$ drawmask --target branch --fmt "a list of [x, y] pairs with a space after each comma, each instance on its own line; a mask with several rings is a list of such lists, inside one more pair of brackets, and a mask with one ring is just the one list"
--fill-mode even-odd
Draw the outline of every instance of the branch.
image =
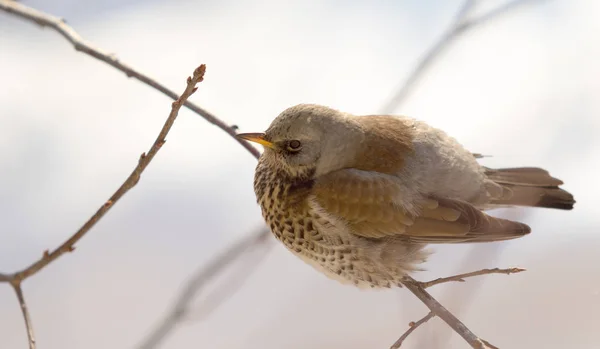
[[429, 313], [418, 321], [409, 323], [409, 329], [392, 345], [390, 349], [396, 349], [400, 348], [402, 344], [410, 334], [420, 326], [432, 318], [435, 317], [435, 313], [431, 312], [429, 312]]
[[165, 123], [154, 142], [147, 153], [143, 153], [140, 157], [137, 165], [129, 176], [117, 190], [80, 229], [61, 245], [52, 252], [46, 250], [40, 259], [26, 268], [10, 275], [4, 274], [0, 274], [0, 281], [6, 282], [10, 282], [16, 292], [19, 299], [27, 327], [30, 346], [30, 349], [35, 349], [35, 343], [30, 319], [20, 287], [21, 282], [27, 278], [33, 275], [64, 254], [64, 253], [74, 251], [74, 246], [114, 205], [118, 200], [139, 182], [141, 175], [161, 148], [166, 141], [166, 137], [178, 115], [178, 113], [184, 103], [197, 89], [196, 85], [203, 80], [205, 71], [205, 65], [200, 65], [187, 80], [187, 86], [182, 95], [173, 102], [171, 111]]
[[444, 307], [423, 288], [420, 283], [409, 276], [405, 276], [402, 284], [426, 305], [430, 310], [433, 313], [445, 322], [468, 343], [470, 344], [472, 348], [477, 349], [494, 348], [493, 346], [489, 346], [487, 342], [480, 339], [449, 311]]
[[12, 280], [12, 275], [8, 274], [0, 273], [0, 282], [11, 282]]
[[21, 281], [36, 273], [53, 261], [65, 253], [73, 251], [75, 243], [79, 241], [114, 205], [119, 199], [138, 183], [141, 175], [166, 141], [166, 137], [172, 126], [177, 116], [180, 109], [185, 102], [197, 89], [196, 84], [202, 81], [205, 73], [205, 65], [202, 65], [195, 69], [192, 77], [188, 77], [187, 82], [187, 87], [181, 96], [176, 101], [172, 103], [172, 108], [170, 114], [155, 141], [147, 153], [142, 153], [140, 157], [137, 165], [129, 176], [117, 190], [97, 211], [93, 216], [88, 219], [80, 229], [54, 251], [50, 252], [46, 250], [40, 259], [23, 270], [13, 274], [12, 278], [20, 282]]
[[[238, 259], [252, 247], [260, 246], [265, 243], [270, 235], [268, 229], [262, 229], [255, 233], [238, 241], [211, 261], [204, 267], [198, 270], [194, 276], [187, 283], [168, 314], [164, 317], [159, 326], [153, 330], [150, 334], [138, 347], [140, 349], [149, 349], [156, 348], [165, 340], [167, 336], [175, 327], [183, 319], [187, 316], [190, 310], [190, 305], [192, 301], [208, 282], [223, 271], [229, 265]], [[217, 306], [213, 305], [210, 310], [214, 310]], [[225, 299], [220, 299], [221, 302]]]
[[[178, 99], [178, 95], [173, 91], [130, 66], [122, 62], [112, 54], [98, 48], [91, 43], [85, 40], [71, 27], [67, 25], [63, 19], [37, 10], [11, 0], [0, 0], [0, 9], [8, 13], [13, 14], [23, 19], [31, 21], [43, 27], [48, 27], [56, 31], [74, 46], [75, 50], [82, 52], [99, 60], [104, 62], [127, 75], [127, 77], [133, 78], [159, 91], [174, 100]], [[228, 125], [224, 122], [206, 110], [186, 100], [183, 105], [202, 117], [207, 121], [224, 131], [240, 144], [256, 158], [260, 157], [260, 153], [248, 142], [235, 137], [237, 127]]]
[[[74, 29], [67, 25], [63, 19], [9, 0], [0, 0], [0, 9], [8, 13], [33, 22], [43, 27], [48, 27], [56, 31], [72, 44], [75, 49], [99, 60], [104, 62], [131, 77], [161, 92], [174, 100], [178, 100], [177, 94], [151, 78], [130, 66], [118, 60], [114, 55], [100, 49], [82, 38]], [[52, 253], [45, 251], [43, 256], [40, 260], [21, 271], [13, 274], [0, 274], [0, 282], [21, 281], [37, 272], [66, 252], [72, 251], [74, 245], [108, 210], [124, 193], [136, 184], [143, 169], [154, 156], [156, 152], [152, 150], [148, 152], [148, 157], [142, 156], [138, 165], [141, 169], [136, 169], [124, 184], [96, 213], [88, 222], [68, 240]], [[185, 300], [186, 295], [192, 296], [199, 291], [203, 284], [202, 279], [206, 276], [209, 280], [221, 271], [227, 265], [240, 256], [236, 255], [243, 253], [240, 249], [245, 242], [244, 240], [234, 246], [213, 264], [209, 266], [191, 282], [182, 296], [181, 302], [173, 309], [173, 314], [181, 310], [181, 305]], [[256, 158], [260, 158], [260, 153], [248, 142], [236, 137], [237, 129], [235, 125], [230, 126], [202, 108], [188, 101], [182, 97], [183, 105], [224, 131], [247, 150]], [[166, 336], [165, 329], [170, 330], [169, 321], [165, 319], [165, 323], [154, 335], [154, 339]], [[267, 233], [263, 232], [256, 236], [256, 243], [264, 243]], [[161, 132], [163, 141], [159, 146], [163, 144], [165, 135]], [[220, 301], [226, 299], [221, 296]], [[180, 103], [177, 109], [182, 108]]]
[[[253, 243], [258, 247], [264, 247], [255, 254], [249, 255], [250, 251], [244, 251], [238, 256], [232, 254], [229, 261], [225, 261], [222, 269], [233, 262], [240, 260], [237, 264], [242, 265], [234, 271], [216, 290], [214, 290], [204, 298], [201, 305], [196, 309], [189, 309], [186, 320], [192, 322], [204, 320], [224, 303], [239, 291], [248, 278], [256, 271], [258, 266], [267, 255], [270, 249], [273, 245], [266, 242], [273, 241], [267, 238], [271, 235], [267, 227], [256, 237], [260, 239]], [[245, 257], [243, 261], [240, 258]]]
[[25, 324], [28, 338], [29, 348], [34, 349], [36, 348], [36, 343], [32, 323], [26, 302], [25, 301], [21, 287], [20, 281], [12, 280], [11, 284], [16, 294], [21, 310]]
[[459, 274], [452, 276], [448, 277], [440, 278], [426, 282], [420, 282], [420, 286], [425, 289], [442, 283], [451, 282], [465, 282], [465, 278], [483, 275], [492, 274], [502, 274], [509, 275], [515, 273], [519, 273], [527, 270], [526, 269], [518, 268], [510, 268], [504, 269], [494, 268], [492, 269], [483, 269], [478, 271], [467, 273]]
[[461, 35], [504, 14], [508, 13], [517, 7], [530, 1], [531, 0], [515, 0], [507, 3], [479, 17], [471, 19], [466, 19], [476, 4], [478, 0], [466, 0], [463, 4], [455, 17], [453, 24], [444, 33], [425, 53], [394, 95], [390, 99], [380, 111], [381, 114], [391, 114], [405, 101], [414, 88], [416, 84], [430, 66], [441, 54], [452, 43]]
[[[472, 29], [477, 26], [484, 24], [501, 16], [508, 13], [516, 8], [521, 5], [523, 5], [528, 2], [533, 2], [534, 0], [513, 0], [502, 5], [490, 11], [485, 14], [473, 19], [467, 21], [463, 23], [462, 28], [458, 28], [458, 30]], [[535, 0], [538, 1], [542, 0]]]
[[[384, 106], [381, 110], [381, 114], [392, 114], [407, 99], [417, 83], [427, 70], [450, 44], [462, 34], [466, 33], [469, 29], [473, 29], [494, 19], [506, 14], [519, 5], [524, 4], [531, 0], [513, 0], [492, 10], [485, 14], [473, 19], [467, 20], [468, 15], [476, 5], [478, 0], [465, 0], [455, 16], [451, 26], [444, 33], [424, 54], [405, 80], [400, 86], [397, 91]], [[473, 154], [477, 158], [481, 158], [487, 156], [480, 154]], [[433, 286], [435, 284], [423, 284], [427, 287]], [[488, 343], [485, 342], [490, 347], [494, 347]], [[436, 283], [442, 283], [435, 279]], [[425, 345], [418, 345], [419, 348]]]

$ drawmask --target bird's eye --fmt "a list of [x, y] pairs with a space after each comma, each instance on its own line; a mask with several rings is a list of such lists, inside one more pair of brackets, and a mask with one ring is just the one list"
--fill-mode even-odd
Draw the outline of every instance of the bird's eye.
[[295, 152], [300, 150], [302, 146], [301, 142], [297, 140], [290, 140], [287, 145], [287, 149], [290, 151]]

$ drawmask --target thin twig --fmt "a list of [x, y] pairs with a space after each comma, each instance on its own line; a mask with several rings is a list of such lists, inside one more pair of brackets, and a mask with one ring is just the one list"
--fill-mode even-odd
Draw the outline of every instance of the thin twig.
[[[476, 18], [471, 19], [467, 21], [467, 17], [476, 4], [477, 0], [465, 0], [455, 16], [451, 25], [443, 34], [424, 54], [396, 92], [384, 106], [381, 110], [381, 114], [392, 114], [407, 100], [419, 80], [445, 49], [449, 47], [460, 35], [481, 25], [486, 23], [495, 18], [499, 18], [519, 5], [534, 1], [530, 0], [514, 0], [498, 7]], [[488, 156], [476, 153], [474, 153], [475, 158], [482, 158]], [[416, 347], [425, 347], [424, 342], [427, 339], [423, 338], [422, 343]]]
[[11, 282], [12, 278], [12, 275], [8, 274], [0, 273], [0, 282]]
[[[178, 100], [178, 95], [153, 79], [130, 66], [120, 61], [112, 54], [98, 48], [81, 37], [74, 29], [67, 25], [63, 19], [8, 0], [0, 0], [0, 9], [8, 13], [33, 22], [44, 27], [48, 27], [56, 31], [72, 44], [75, 49], [108, 64], [114, 68], [161, 92], [174, 100]], [[156, 152], [151, 149], [146, 156], [141, 157], [138, 166], [130, 176], [124, 184], [96, 213], [88, 222], [68, 240], [52, 253], [45, 251], [41, 259], [23, 270], [13, 274], [0, 274], [0, 282], [21, 281], [37, 272], [64, 253], [72, 250], [74, 245], [108, 210], [124, 193], [136, 184], [143, 169], [154, 156]], [[203, 277], [212, 278], [242, 253], [240, 247], [248, 241], [244, 240], [236, 244], [215, 262], [204, 269], [204, 273], [200, 273], [187, 288], [182, 297], [185, 298], [186, 294], [192, 296], [198, 292], [203, 283]], [[228, 134], [252, 154], [256, 159], [261, 155], [249, 142], [236, 138], [237, 126], [233, 125], [230, 126], [202, 108], [183, 98], [183, 105], [218, 127]], [[269, 232], [262, 232], [255, 237], [257, 242], [264, 243]], [[174, 308], [174, 313], [181, 311], [181, 302]], [[154, 337], [158, 339], [161, 335], [160, 328]], [[167, 334], [162, 332], [163, 337]]]
[[247, 251], [251, 248], [264, 244], [267, 239], [270, 235], [268, 230], [263, 229], [238, 241], [229, 247], [205, 266], [199, 269], [191, 279], [187, 283], [168, 314], [163, 319], [160, 323], [142, 342], [138, 347], [140, 349], [148, 349], [157, 348], [166, 338], [181, 320], [187, 316], [190, 310], [190, 305], [193, 300], [209, 281], [222, 272], [226, 267], [239, 258]]
[[156, 139], [150, 148], [147, 153], [142, 153], [134, 170], [117, 190], [77, 232], [52, 252], [46, 250], [43, 254], [42, 258], [37, 261], [26, 268], [13, 274], [1, 274], [0, 281], [9, 282], [15, 290], [21, 307], [27, 328], [30, 349], [35, 349], [35, 343], [33, 330], [25, 301], [20, 286], [22, 281], [33, 275], [64, 254], [64, 253], [74, 251], [74, 246], [114, 205], [118, 200], [139, 182], [141, 175], [161, 148], [166, 141], [166, 137], [177, 117], [179, 111], [185, 102], [197, 89], [196, 85], [203, 80], [204, 74], [206, 69], [205, 65], [201, 65], [195, 69], [193, 75], [187, 79], [187, 85], [182, 95], [173, 102], [170, 114]]
[[513, 0], [502, 5], [480, 16], [470, 20], [462, 25], [466, 28], [459, 28], [458, 30], [472, 29], [477, 26], [484, 24], [486, 24], [492, 20], [498, 18], [502, 15], [507, 13], [513, 10], [519, 6], [536, 1], [544, 1], [542, 0]]
[[481, 340], [457, 318], [449, 311], [444, 307], [423, 288], [420, 283], [409, 276], [405, 276], [402, 284], [418, 298], [437, 316], [445, 322], [468, 343], [475, 349], [486, 349], [486, 344]]
[[[9, 0], [0, 0], [0, 10], [13, 14], [23, 19], [32, 21], [41, 26], [50, 28], [56, 31], [60, 34], [74, 46], [75, 50], [82, 52], [108, 64], [116, 69], [125, 73], [128, 77], [133, 78], [159, 91], [174, 100], [179, 97], [176, 93], [153, 79], [130, 66], [122, 62], [113, 55], [97, 47], [91, 43], [85, 40], [71, 27], [67, 25], [63, 19], [37, 10], [22, 4]], [[185, 101], [184, 106], [196, 113], [231, 136], [236, 141], [252, 154], [257, 159], [260, 155], [259, 151], [248, 142], [236, 137], [236, 127], [225, 123], [214, 115], [206, 110], [189, 101]]]
[[26, 329], [28, 338], [29, 349], [36, 349], [36, 343], [32, 323], [30, 315], [28, 309], [21, 287], [21, 281], [12, 280], [11, 284], [16, 294], [21, 310], [25, 324]]
[[435, 317], [435, 313], [431, 312], [429, 312], [429, 313], [418, 321], [409, 323], [409, 329], [407, 329], [405, 333], [393, 344], [390, 349], [396, 349], [400, 348], [402, 344], [414, 330], [432, 318]]
[[415, 87], [418, 81], [429, 67], [451, 43], [461, 35], [491, 20], [509, 12], [518, 6], [531, 0], [515, 0], [505, 4], [479, 17], [471, 19], [467, 19], [469, 14], [476, 4], [477, 0], [466, 0], [463, 4], [455, 17], [452, 25], [442, 35], [424, 54], [415, 67], [401, 85], [397, 91], [384, 106], [381, 110], [381, 114], [391, 114], [403, 103]]
[[[232, 254], [230, 260], [223, 262], [223, 268], [239, 260], [237, 268], [220, 285], [220, 286], [204, 297], [199, 307], [187, 311], [186, 322], [197, 322], [207, 318], [217, 309], [240, 290], [245, 282], [256, 272], [260, 263], [268, 256], [268, 252], [273, 245], [268, 243], [269, 241], [270, 231], [266, 227], [257, 237], [259, 241], [250, 244], [261, 248], [251, 252], [246, 250], [239, 255]], [[242, 257], [245, 257], [242, 261]]]
[[[455, 292], [449, 288], [441, 298], [440, 296], [440, 301], [446, 304], [452, 305], [453, 312], [456, 316], [460, 316], [461, 312], [468, 307], [470, 300], [474, 299], [476, 294], [480, 291], [482, 284], [481, 279], [470, 281], [470, 286], [466, 289], [461, 289], [460, 292]], [[503, 248], [501, 244], [492, 244], [484, 246], [475, 246], [465, 255], [457, 269], [457, 271], [469, 268], [478, 264], [488, 264], [498, 256]], [[449, 328], [447, 329], [443, 328], [438, 330], [435, 337], [435, 343], [447, 343], [453, 331]], [[416, 348], [434, 348], [434, 338], [427, 336], [421, 336], [420, 340], [416, 343]], [[525, 211], [520, 210], [511, 212], [506, 218], [518, 221], [524, 219], [527, 214]]]
[[439, 278], [430, 281], [424, 282], [420, 282], [421, 287], [428, 288], [442, 283], [451, 282], [465, 282], [465, 278], [483, 275], [492, 274], [503, 274], [508, 275], [521, 272], [526, 271], [526, 269], [518, 268], [514, 268], [500, 269], [499, 268], [487, 269], [483, 269], [478, 271], [460, 274], [454, 275], [449, 277]]
[[490, 349], [500, 349], [494, 345], [493, 345], [486, 340], [482, 339], [480, 339], [484, 344], [485, 345]]
[[[102, 61], [125, 73], [128, 77], [132, 77], [159, 91], [173, 99], [177, 99], [177, 95], [173, 92], [149, 77], [122, 63], [112, 55], [100, 50], [81, 38], [70, 26], [66, 25], [62, 19], [7, 0], [0, 0], [0, 9], [36, 23], [42, 26], [47, 26], [58, 32], [73, 45], [75, 49]], [[392, 103], [400, 104], [406, 97], [414, 86], [419, 77], [448, 44], [460, 34], [495, 17], [524, 1], [514, 1], [467, 23], [462, 21], [471, 9], [475, 1], [467, 0], [461, 10], [453, 27], [454, 32], [444, 35], [440, 41], [432, 47], [406, 81], [403, 87], [389, 105], [388, 109], [395, 109]], [[105, 210], [97, 218], [81, 235], [77, 236], [81, 230], [56, 250], [51, 253], [45, 252], [43, 258], [26, 269], [13, 275], [5, 274], [0, 274], [0, 281], [9, 282], [16, 279], [22, 280], [38, 271], [67, 251], [71, 251], [73, 246], [114, 203], [116, 201], [109, 200], [86, 224], [93, 220], [101, 210]], [[205, 110], [185, 100], [184, 105], [224, 131], [231, 136], [257, 158], [261, 155], [255, 148], [245, 141], [235, 138], [236, 128], [226, 124]], [[187, 296], [191, 299], [203, 285], [202, 278], [210, 278], [219, 273], [224, 266], [213, 264], [205, 269], [206, 273], [201, 273], [200, 278], [192, 280], [180, 298]], [[436, 303], [445, 311], [470, 333], [466, 327], [422, 289], [425, 295], [429, 296]], [[230, 261], [243, 252], [233, 246], [230, 251], [234, 251], [229, 257]], [[180, 314], [182, 309], [179, 301], [172, 314]], [[410, 280], [404, 284], [410, 289], [413, 285], [409, 286]], [[131, 187], [135, 185], [139, 179], [139, 172], [137, 178]], [[66, 250], [62, 250], [62, 246], [69, 246]], [[430, 306], [426, 301], [419, 297], [426, 305]], [[32, 273], [25, 272], [31, 267]], [[480, 345], [484, 342], [477, 339]], [[228, 264], [227, 260], [220, 263]], [[168, 331], [174, 326], [169, 326]], [[448, 321], [440, 315], [444, 321]]]
[[172, 108], [170, 114], [156, 139], [147, 153], [142, 153], [134, 170], [111, 197], [98, 209], [94, 215], [87, 220], [79, 230], [57, 248], [50, 253], [47, 249], [40, 259], [26, 268], [13, 274], [11, 277], [19, 282], [38, 272], [60, 256], [67, 252], [72, 252], [76, 243], [110, 210], [118, 200], [138, 183], [141, 175], [166, 141], [166, 137], [172, 126], [183, 104], [196, 90], [196, 84], [202, 81], [205, 71], [205, 65], [200, 65], [194, 72], [192, 77], [188, 77], [186, 89], [178, 99], [172, 103]]

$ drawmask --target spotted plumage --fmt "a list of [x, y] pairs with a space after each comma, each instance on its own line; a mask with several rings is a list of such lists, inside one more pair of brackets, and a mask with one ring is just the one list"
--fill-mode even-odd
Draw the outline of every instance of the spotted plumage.
[[500, 241], [517, 238], [530, 233], [530, 228], [523, 223], [492, 217], [483, 211], [489, 208], [515, 205], [571, 209], [574, 202], [572, 195], [557, 187], [563, 183], [540, 168], [489, 169], [480, 165], [475, 156], [442, 131], [410, 118], [387, 116], [355, 116], [317, 105], [299, 105], [281, 112], [265, 133], [239, 135], [266, 146], [255, 171], [254, 189], [264, 219], [276, 238], [294, 254], [331, 278], [362, 287], [388, 287], [400, 284], [404, 276], [419, 269], [430, 253], [423, 248], [429, 243], [456, 243]]

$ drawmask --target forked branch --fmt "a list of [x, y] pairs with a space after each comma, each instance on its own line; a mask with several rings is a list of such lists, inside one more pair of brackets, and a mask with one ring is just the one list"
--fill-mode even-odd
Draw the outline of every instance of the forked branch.
[[443, 306], [422, 287], [420, 282], [416, 281], [411, 276], [406, 276], [402, 284], [426, 305], [434, 315], [440, 318], [445, 322], [468, 343], [475, 349], [492, 349], [495, 347], [490, 345], [487, 341], [482, 340], [475, 335], [471, 330]]
[[[30, 318], [21, 288], [21, 281], [34, 274], [65, 253], [73, 250], [75, 244], [117, 201], [121, 197], [139, 181], [140, 175], [164, 143], [166, 136], [182, 105], [198, 114], [227, 133], [257, 158], [261, 155], [255, 148], [245, 141], [235, 138], [236, 128], [225, 123], [207, 111], [186, 100], [195, 91], [195, 87], [190, 88], [190, 83], [194, 82], [198, 68], [185, 91], [180, 97], [174, 92], [137, 70], [119, 60], [115, 56], [100, 49], [86, 41], [61, 19], [10, 0], [0, 0], [0, 10], [10, 13], [56, 31], [72, 44], [75, 49], [104, 62], [131, 77], [159, 91], [175, 100], [171, 113], [160, 134], [147, 155], [142, 154], [137, 166], [125, 182], [101, 208], [70, 238], [54, 251], [46, 251], [40, 260], [19, 272], [11, 274], [0, 274], [0, 282], [9, 282], [16, 291], [28, 331], [30, 348], [35, 348], [35, 342]], [[452, 26], [440, 40], [429, 49], [384, 109], [384, 113], [390, 113], [405, 100], [420, 77], [445, 48], [460, 35], [473, 28], [505, 13], [528, 0], [517, 0], [511, 1], [477, 18], [467, 19], [477, 0], [466, 0], [458, 13]], [[455, 317], [425, 291], [425, 288], [449, 281], [461, 281], [465, 278], [483, 274], [500, 273], [508, 274], [523, 271], [523, 269], [493, 269], [438, 279], [427, 282], [420, 282], [408, 277], [403, 284], [429, 307], [431, 312], [408, 329], [394, 345], [398, 345], [420, 325], [435, 316], [439, 316], [475, 348], [496, 348], [487, 342], [478, 338]], [[183, 302], [188, 301], [188, 292], [195, 293], [203, 284], [203, 280], [198, 283], [192, 281], [182, 296]], [[167, 318], [167, 331], [172, 321], [178, 321], [182, 309], [178, 303], [171, 317]], [[228, 257], [230, 261], [240, 253], [235, 246]], [[153, 341], [151, 337], [147, 344], [156, 344], [161, 340]], [[260, 244], [260, 236], [269, 236], [261, 232], [256, 241]], [[195, 84], [202, 80], [201, 76]], [[205, 270], [214, 270], [210, 267]]]
[[171, 111], [166, 121], [154, 142], [147, 153], [142, 153], [135, 168], [113, 195], [83, 224], [83, 226], [61, 245], [53, 251], [45, 251], [40, 259], [21, 271], [16, 272], [12, 274], [0, 274], [0, 281], [9, 282], [15, 290], [26, 322], [30, 348], [35, 349], [35, 342], [31, 322], [20, 286], [22, 281], [36, 273], [67, 252], [73, 251], [75, 245], [125, 194], [139, 182], [141, 175], [164, 144], [166, 141], [166, 137], [175, 121], [182, 106], [185, 102], [197, 89], [196, 85], [203, 80], [206, 68], [205, 65], [200, 65], [187, 80], [187, 86], [181, 96], [172, 103]]
[[484, 269], [473, 272], [460, 274], [448, 277], [440, 278], [431, 281], [425, 282], [416, 281], [410, 276], [405, 277], [403, 284], [408, 289], [416, 296], [430, 309], [429, 313], [417, 322], [411, 322], [407, 331], [392, 345], [391, 349], [398, 349], [409, 335], [419, 326], [426, 322], [433, 317], [438, 316], [443, 320], [456, 332], [462, 337], [474, 348], [481, 348], [498, 349], [494, 345], [474, 335], [466, 326], [444, 307], [425, 290], [426, 288], [447, 282], [464, 282], [466, 278], [491, 274], [504, 274], [508, 275], [525, 271], [525, 269], [519, 268], [510, 268], [504, 269], [495, 268], [491, 269]]

